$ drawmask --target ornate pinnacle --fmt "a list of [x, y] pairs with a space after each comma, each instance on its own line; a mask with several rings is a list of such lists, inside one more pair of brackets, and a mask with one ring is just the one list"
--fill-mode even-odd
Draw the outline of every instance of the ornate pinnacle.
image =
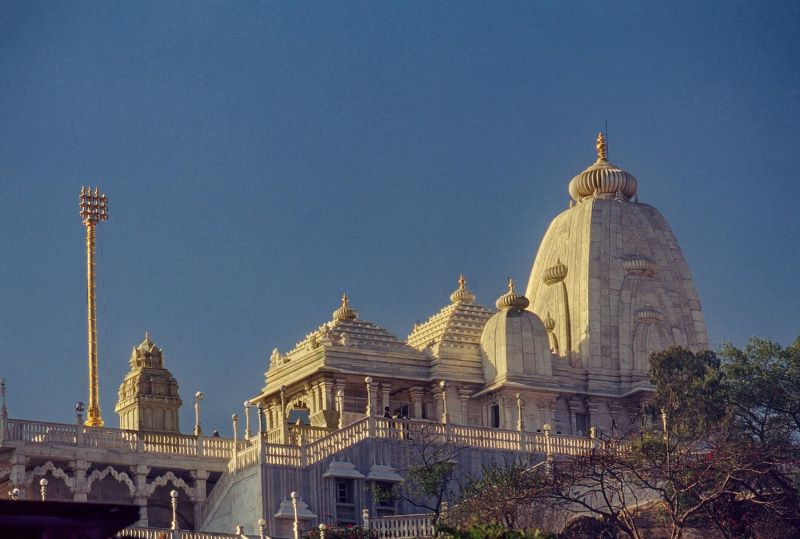
[[338, 309], [334, 311], [333, 316], [333, 320], [353, 320], [357, 318], [357, 312], [350, 308], [348, 296], [345, 292], [342, 297], [342, 301], [341, 305]]
[[508, 279], [508, 289], [509, 293], [514, 293], [514, 283], [512, 278], [510, 276]]
[[607, 144], [604, 136], [602, 132], [598, 133], [596, 148], [597, 150], [598, 160], [607, 160]]
[[450, 297], [451, 302], [456, 303], [458, 302], [471, 303], [475, 301], [475, 295], [466, 288], [466, 280], [462, 272], [459, 276], [458, 282], [459, 286], [458, 289], [451, 294]]

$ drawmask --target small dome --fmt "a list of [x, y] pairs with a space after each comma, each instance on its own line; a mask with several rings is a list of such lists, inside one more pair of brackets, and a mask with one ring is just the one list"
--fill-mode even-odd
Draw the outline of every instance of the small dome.
[[548, 286], [564, 280], [568, 272], [568, 268], [558, 259], [556, 264], [547, 268], [544, 272], [543, 281]]
[[508, 282], [508, 292], [497, 299], [496, 303], [496, 307], [501, 310], [513, 309], [516, 310], [523, 310], [527, 308], [529, 304], [529, 300], [523, 295], [519, 295], [515, 293], [513, 280], [509, 277]]
[[341, 321], [342, 320], [355, 320], [357, 317], [357, 312], [349, 307], [349, 300], [345, 292], [342, 297], [342, 301], [341, 305], [338, 309], [333, 312], [333, 319]]
[[470, 291], [466, 288], [466, 280], [463, 274], [460, 274], [458, 281], [459, 285], [458, 289], [453, 292], [450, 296], [451, 303], [456, 303], [460, 302], [467, 303], [473, 303], [476, 298], [475, 294]]
[[513, 292], [513, 282], [509, 282], [509, 292], [497, 300], [499, 311], [486, 322], [481, 337], [481, 353], [484, 376], [486, 383], [504, 379], [521, 381], [529, 377], [551, 376], [552, 371], [550, 345], [546, 329], [542, 321], [535, 313], [525, 310], [528, 304], [528, 299]]
[[598, 158], [595, 163], [572, 179], [569, 185], [569, 194], [576, 202], [585, 198], [594, 196], [602, 198], [611, 198], [619, 196], [629, 199], [636, 193], [638, 185], [636, 178], [629, 173], [610, 163], [607, 159], [607, 147], [604, 135], [600, 133], [597, 140], [597, 148]]

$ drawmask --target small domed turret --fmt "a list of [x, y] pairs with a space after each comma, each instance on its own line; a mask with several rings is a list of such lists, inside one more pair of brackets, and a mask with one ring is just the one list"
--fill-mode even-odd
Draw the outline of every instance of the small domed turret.
[[498, 380], [521, 380], [531, 376], [550, 376], [552, 372], [551, 357], [548, 335], [543, 323], [537, 315], [524, 309], [530, 304], [527, 298], [514, 292], [513, 280], [509, 279], [508, 292], [498, 298], [496, 305], [499, 310], [485, 324], [481, 338], [481, 352], [485, 381], [489, 383]]

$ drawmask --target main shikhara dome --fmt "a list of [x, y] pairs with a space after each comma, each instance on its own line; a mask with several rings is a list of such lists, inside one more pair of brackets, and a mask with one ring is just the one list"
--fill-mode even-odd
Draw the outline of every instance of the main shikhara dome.
[[631, 199], [636, 195], [638, 184], [633, 175], [607, 162], [604, 136], [599, 134], [597, 162], [569, 182], [569, 193], [576, 202], [553, 220], [546, 232], [535, 257], [526, 293], [531, 300], [531, 310], [543, 317], [552, 317], [559, 364], [587, 372], [585, 390], [596, 392], [624, 391], [647, 386], [648, 355], [674, 344], [701, 350], [709, 345], [699, 298], [687, 264], [673, 232], [661, 213], [654, 207]]

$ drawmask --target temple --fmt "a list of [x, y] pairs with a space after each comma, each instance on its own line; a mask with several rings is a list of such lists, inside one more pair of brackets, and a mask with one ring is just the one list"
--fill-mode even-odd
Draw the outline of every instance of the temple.
[[[598, 431], [626, 432], [637, 427], [653, 390], [647, 377], [649, 355], [675, 344], [699, 351], [709, 345], [698, 295], [676, 238], [660, 212], [638, 200], [636, 177], [609, 162], [603, 134], [598, 137], [596, 162], [569, 181], [570, 206], [552, 221], [536, 253], [524, 296], [510, 279], [504, 287], [498, 277], [498, 297], [484, 306], [470, 290], [463, 274], [448, 299], [443, 290], [441, 308], [402, 339], [359, 314], [345, 294], [327, 321], [316, 321], [291, 350], [271, 352], [261, 392], [245, 396], [244, 416], [234, 416], [234, 438], [180, 434], [178, 383], [165, 366], [165, 355], [148, 336], [131, 352], [130, 370], [119, 389], [119, 429], [10, 419], [4, 395], [0, 422], [0, 497], [15, 489], [19, 497], [36, 499], [38, 480], [46, 478], [48, 499], [136, 504], [139, 508], [139, 528], [184, 528], [216, 533], [239, 531], [276, 537], [292, 537], [294, 526], [366, 524], [385, 537], [425, 536], [406, 516], [421, 511], [407, 502], [388, 501], [374, 494], [404, 480], [403, 473], [414, 460], [414, 443], [423, 438], [460, 449], [452, 457], [466, 470], [477, 474], [483, 465], [531, 455], [542, 461], [589, 450]], [[176, 510], [170, 514], [170, 491], [176, 491]]]

